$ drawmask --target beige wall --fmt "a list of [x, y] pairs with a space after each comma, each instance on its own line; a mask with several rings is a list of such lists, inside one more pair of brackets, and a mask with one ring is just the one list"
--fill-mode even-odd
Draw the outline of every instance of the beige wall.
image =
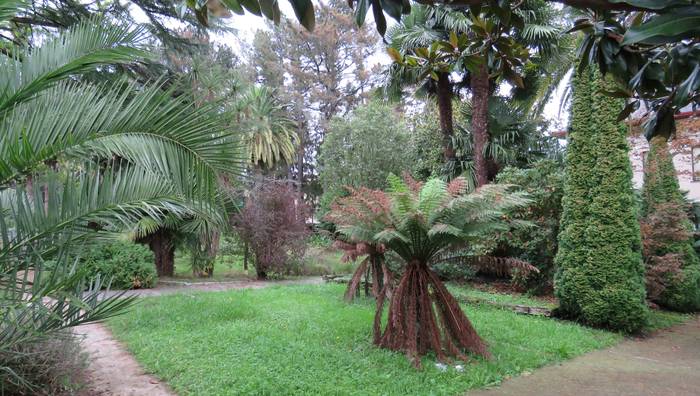
[[[693, 181], [692, 169], [692, 147], [700, 147], [700, 117], [695, 117], [677, 121], [677, 135], [675, 139], [670, 142], [670, 146], [675, 168], [677, 172], [681, 190], [687, 191], [689, 200], [700, 201], [700, 181]], [[635, 188], [641, 188], [643, 181], [643, 154], [649, 150], [646, 138], [640, 135], [639, 127], [632, 127], [628, 140], [630, 147], [630, 158], [633, 170], [633, 180]], [[700, 166], [697, 160], [695, 170], [697, 175], [700, 176]]]

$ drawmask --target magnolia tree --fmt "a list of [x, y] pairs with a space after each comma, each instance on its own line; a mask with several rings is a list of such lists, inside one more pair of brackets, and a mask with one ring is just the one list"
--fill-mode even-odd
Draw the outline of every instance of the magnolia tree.
[[352, 216], [339, 216], [338, 231], [349, 241], [366, 241], [396, 254], [403, 262], [403, 273], [393, 289], [385, 328], [380, 331], [383, 308], [386, 293], [379, 293], [374, 322], [375, 344], [388, 349], [405, 352], [417, 367], [421, 356], [432, 350], [440, 361], [450, 356], [466, 359], [465, 351], [488, 357], [487, 345], [476, 332], [457, 302], [430, 267], [436, 263], [446, 261], [460, 262], [465, 265], [498, 267], [517, 266], [525, 270], [537, 270], [528, 264], [519, 260], [469, 256], [464, 254], [470, 244], [478, 240], [486, 233], [507, 228], [503, 215], [506, 210], [529, 203], [523, 193], [509, 193], [508, 186], [487, 185], [470, 194], [466, 193], [467, 182], [460, 177], [448, 184], [438, 179], [431, 179], [423, 185], [407, 176], [404, 181], [392, 174], [389, 178], [389, 192], [373, 191], [373, 201], [381, 204], [369, 204], [364, 194], [353, 194], [342, 203], [345, 213], [353, 212]]

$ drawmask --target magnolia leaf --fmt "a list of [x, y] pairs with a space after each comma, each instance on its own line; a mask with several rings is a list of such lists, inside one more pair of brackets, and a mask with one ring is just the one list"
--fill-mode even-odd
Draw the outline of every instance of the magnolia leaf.
[[450, 31], [449, 38], [449, 42], [453, 48], [457, 49], [459, 46], [459, 40], [457, 35], [454, 31]]
[[609, 0], [610, 3], [615, 3], [619, 4], [622, 3], [627, 4], [641, 8], [655, 10], [661, 10], [678, 6], [688, 5], [690, 3], [686, 0]]
[[373, 14], [375, 21], [377, 29], [381, 36], [385, 36], [387, 25], [380, 2], [380, 0], [371, 0]]
[[244, 9], [243, 8], [240, 4], [238, 0], [221, 0], [224, 5], [230, 10], [236, 14], [240, 15], [244, 15], [245, 13]]
[[273, 11], [276, 0], [258, 0], [261, 12], [268, 19], [273, 20], [274, 18], [274, 11]]
[[313, 31], [315, 24], [315, 17], [313, 5], [310, 0], [290, 0], [290, 2], [297, 18], [303, 27], [304, 26], [308, 31]]
[[689, 99], [691, 92], [697, 91], [700, 86], [700, 64], [696, 64], [695, 68], [693, 70], [688, 77], [679, 87], [674, 97], [673, 102], [674, 106], [681, 106], [685, 104]]
[[393, 61], [400, 64], [403, 63], [403, 58], [399, 51], [392, 47], [387, 47], [387, 52], [390, 57], [391, 57]]
[[354, 14], [356, 23], [361, 28], [364, 24], [368, 9], [369, 5], [369, 0], [358, 0], [356, 6], [354, 10]]
[[400, 22], [403, 11], [404, 6], [402, 0], [380, 0], [381, 7], [386, 13], [397, 21]]
[[639, 101], [635, 100], [626, 105], [624, 109], [622, 110], [618, 116], [617, 121], [620, 122], [624, 120], [633, 112], [639, 107]]
[[248, 11], [253, 14], [261, 17], [261, 13], [260, 6], [257, 0], [240, 0], [240, 4]]
[[629, 45], [637, 43], [659, 44], [671, 41], [678, 41], [679, 38], [691, 38], [700, 31], [700, 11], [695, 7], [686, 7], [682, 9], [674, 10], [674, 12], [655, 16], [645, 23], [637, 26], [632, 26], [625, 34], [621, 45]]

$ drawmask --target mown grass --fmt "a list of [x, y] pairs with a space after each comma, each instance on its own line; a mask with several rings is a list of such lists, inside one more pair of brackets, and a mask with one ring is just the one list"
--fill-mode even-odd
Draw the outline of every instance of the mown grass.
[[326, 395], [455, 395], [472, 388], [496, 384], [506, 377], [614, 344], [621, 339], [620, 335], [556, 320], [519, 315], [508, 311], [484, 306], [466, 306], [465, 310], [479, 332], [489, 342], [493, 360], [476, 359], [459, 372], [453, 366], [442, 372], [430, 357], [424, 359], [421, 371], [413, 368], [404, 355], [376, 348], [371, 344], [372, 300], [349, 304], [342, 302], [343, 285], [289, 286], [264, 289], [178, 295], [144, 299], [127, 314], [110, 320], [109, 325], [117, 337], [124, 342], [146, 369], [164, 380], [181, 395]]
[[475, 299], [498, 304], [513, 305], [522, 305], [534, 307], [549, 308], [555, 308], [556, 305], [542, 298], [532, 297], [522, 294], [495, 293], [491, 293], [473, 288], [469, 285], [454, 283], [448, 283], [447, 286], [451, 293], [457, 298], [462, 297], [470, 299]]
[[[189, 255], [184, 252], [177, 252], [175, 260], [175, 275], [174, 280], [197, 281], [220, 281], [249, 279], [256, 278], [255, 270], [251, 259], [248, 270], [244, 269], [242, 255], [220, 255], [215, 259], [213, 276], [209, 278], [198, 278], [193, 276]], [[307, 250], [305, 257], [295, 270], [300, 276], [318, 276], [328, 274], [347, 274], [352, 272], [356, 264], [341, 262], [342, 253], [333, 249], [311, 246]]]

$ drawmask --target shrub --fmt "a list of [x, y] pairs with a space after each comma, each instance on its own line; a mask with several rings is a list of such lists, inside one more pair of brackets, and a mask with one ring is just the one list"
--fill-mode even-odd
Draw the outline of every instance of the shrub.
[[286, 183], [274, 181], [267, 181], [255, 187], [246, 200], [245, 206], [239, 215], [235, 217], [234, 221], [241, 238], [247, 242], [254, 256], [257, 275], [259, 279], [266, 279], [269, 273], [286, 274], [290, 273], [292, 264], [301, 262], [306, 248], [306, 239], [309, 234], [309, 230], [305, 222], [309, 214], [309, 208], [298, 196], [295, 190]]
[[81, 269], [87, 273], [88, 278], [94, 278], [99, 275], [105, 282], [105, 287], [109, 282], [105, 281], [111, 279], [110, 287], [114, 289], [127, 289], [150, 288], [155, 286], [158, 278], [155, 270], [153, 253], [145, 246], [129, 242], [118, 242], [89, 249], [81, 258]]
[[551, 160], [544, 160], [536, 163], [529, 169], [522, 169], [511, 167], [503, 169], [498, 175], [496, 181], [500, 184], [510, 184], [519, 186], [523, 191], [527, 192], [533, 202], [526, 207], [513, 210], [508, 215], [517, 220], [524, 220], [534, 224], [534, 227], [513, 227], [507, 232], [499, 234], [496, 243], [500, 246], [497, 250], [500, 256], [517, 257], [534, 265], [540, 272], [531, 272], [528, 277], [520, 273], [516, 273], [513, 278], [513, 282], [516, 286], [536, 292], [547, 292], [553, 289], [554, 261], [558, 246], [557, 239], [562, 208], [562, 199], [564, 188], [564, 173], [559, 162]]
[[641, 257], [641, 238], [631, 181], [632, 175], [626, 140], [626, 128], [616, 118], [623, 105], [619, 100], [606, 96], [601, 92], [610, 88], [597, 71], [588, 70], [577, 74], [574, 80], [574, 91], [571, 126], [566, 159], [566, 171], [559, 248], [555, 261], [558, 268], [555, 280], [555, 291], [560, 303], [559, 313], [593, 325], [634, 332], [646, 325], [648, 311], [645, 302], [644, 269]]
[[[81, 349], [78, 341], [72, 333], [65, 331], [36, 342], [21, 344], [14, 346], [12, 351], [0, 350], [0, 365], [13, 371], [15, 375], [6, 377], [0, 385], [0, 394], [7, 395], [71, 395], [81, 388], [81, 383], [83, 371], [87, 366], [87, 356]], [[22, 378], [21, 382], [17, 378]]]
[[666, 141], [662, 136], [652, 139], [645, 169], [645, 177], [642, 195], [642, 215], [641, 224], [643, 240], [643, 250], [647, 271], [647, 291], [650, 300], [669, 309], [686, 312], [700, 309], [700, 261], [693, 247], [694, 241], [692, 233], [693, 225], [689, 219], [687, 205], [678, 185], [676, 174]]
[[438, 276], [442, 281], [465, 281], [473, 279], [475, 276], [477, 271], [474, 267], [462, 264], [463, 263], [445, 262], [440, 262], [433, 265], [431, 268]]

